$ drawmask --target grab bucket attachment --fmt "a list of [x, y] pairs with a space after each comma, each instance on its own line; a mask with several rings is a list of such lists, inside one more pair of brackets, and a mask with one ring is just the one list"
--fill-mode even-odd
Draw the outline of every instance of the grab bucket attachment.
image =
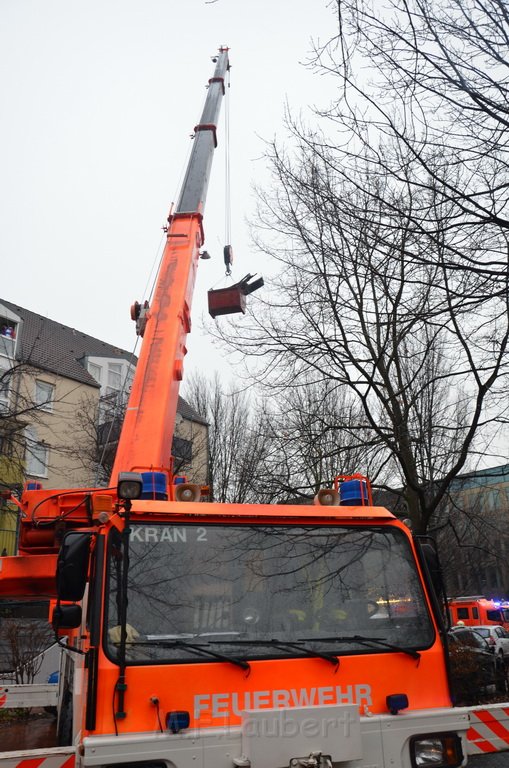
[[250, 284], [249, 281], [255, 275], [248, 274], [237, 283], [228, 287], [219, 289], [212, 289], [208, 291], [208, 302], [209, 314], [214, 318], [218, 316], [242, 312], [241, 313], [245, 314], [246, 306], [246, 296], [263, 286], [264, 282], [262, 276]]

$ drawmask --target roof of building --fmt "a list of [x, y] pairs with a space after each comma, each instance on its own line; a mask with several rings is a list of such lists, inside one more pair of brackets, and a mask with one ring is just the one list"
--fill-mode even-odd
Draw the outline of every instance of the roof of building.
[[[17, 341], [16, 358], [43, 370], [98, 388], [99, 384], [86, 368], [85, 357], [101, 357], [122, 359], [136, 365], [137, 358], [134, 354], [51, 319], [47, 318], [20, 306], [0, 298], [0, 317], [2, 313], [2, 307], [8, 310], [7, 317], [12, 319], [12, 314], [21, 319], [22, 327]], [[178, 405], [178, 412], [187, 420], [207, 425], [207, 421], [185, 400], [179, 396]]]
[[202, 416], [183, 398], [179, 395], [177, 410], [183, 417], [189, 421], [191, 421], [205, 425], [208, 425], [208, 421]]
[[88, 356], [123, 359], [135, 364], [137, 359], [133, 354], [67, 326], [0, 298], [0, 315], [2, 305], [22, 319], [22, 325], [16, 350], [16, 358], [39, 368], [94, 387], [100, 386], [84, 365], [84, 359]]
[[453, 480], [453, 490], [468, 490], [474, 488], [483, 488], [487, 486], [497, 486], [509, 482], [509, 463], [488, 468], [483, 468], [459, 475]]

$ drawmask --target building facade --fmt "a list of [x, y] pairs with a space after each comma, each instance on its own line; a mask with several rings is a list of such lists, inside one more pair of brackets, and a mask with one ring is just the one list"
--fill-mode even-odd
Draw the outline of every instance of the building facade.
[[[432, 518], [428, 527], [428, 534], [435, 539], [438, 545], [446, 591], [449, 597], [480, 595], [494, 599], [509, 600], [509, 464], [469, 472], [454, 478], [448, 493]], [[374, 494], [376, 503], [388, 508], [399, 518], [406, 519], [407, 513], [401, 494], [385, 490]]]
[[[0, 298], [0, 554], [14, 553], [18, 511], [2, 499], [2, 489], [20, 491], [26, 483], [41, 483], [44, 488], [98, 487], [107, 484], [137, 359], [133, 354]], [[180, 397], [173, 449], [175, 470], [193, 482], [203, 484], [207, 483], [207, 423]]]
[[475, 471], [458, 477], [454, 482], [447, 502], [436, 521], [436, 536], [442, 555], [442, 564], [449, 596], [483, 595], [495, 599], [509, 599], [509, 464]]

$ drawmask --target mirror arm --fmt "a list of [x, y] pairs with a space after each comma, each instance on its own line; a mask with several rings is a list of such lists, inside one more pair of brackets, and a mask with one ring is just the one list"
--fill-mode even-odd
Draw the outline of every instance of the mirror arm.
[[127, 688], [126, 679], [126, 655], [127, 633], [127, 606], [128, 584], [129, 556], [130, 518], [130, 514], [132, 505], [130, 499], [124, 501], [124, 528], [122, 532], [122, 547], [123, 545], [121, 592], [120, 590], [121, 601], [119, 618], [120, 620], [119, 669], [119, 674], [115, 688], [118, 695], [117, 700], [117, 709], [114, 714], [115, 724], [117, 719], [123, 719], [126, 715], [124, 708], [125, 696], [125, 692]]

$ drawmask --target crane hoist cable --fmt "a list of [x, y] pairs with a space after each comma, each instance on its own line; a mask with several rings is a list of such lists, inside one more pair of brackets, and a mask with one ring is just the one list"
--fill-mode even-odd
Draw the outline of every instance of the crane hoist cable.
[[[208, 302], [209, 314], [214, 318], [219, 316], [246, 312], [246, 296], [261, 287], [264, 283], [261, 277], [251, 282], [254, 275], [248, 273], [240, 281], [222, 288], [212, 287], [208, 292]], [[231, 278], [233, 258], [233, 252], [231, 244], [231, 195], [230, 132], [230, 115], [228, 94], [229, 82], [229, 70], [228, 72], [228, 84], [225, 90], [226, 101], [225, 108], [225, 243], [223, 250], [224, 263], [226, 268], [226, 279]]]
[[225, 243], [228, 244], [224, 246], [223, 253], [227, 277], [231, 276], [231, 266], [233, 262], [233, 252], [231, 244], [231, 179], [230, 148], [230, 108], [229, 91], [230, 83], [228, 70], [227, 79], [227, 85], [225, 95], [225, 108], [224, 112], [225, 128]]

